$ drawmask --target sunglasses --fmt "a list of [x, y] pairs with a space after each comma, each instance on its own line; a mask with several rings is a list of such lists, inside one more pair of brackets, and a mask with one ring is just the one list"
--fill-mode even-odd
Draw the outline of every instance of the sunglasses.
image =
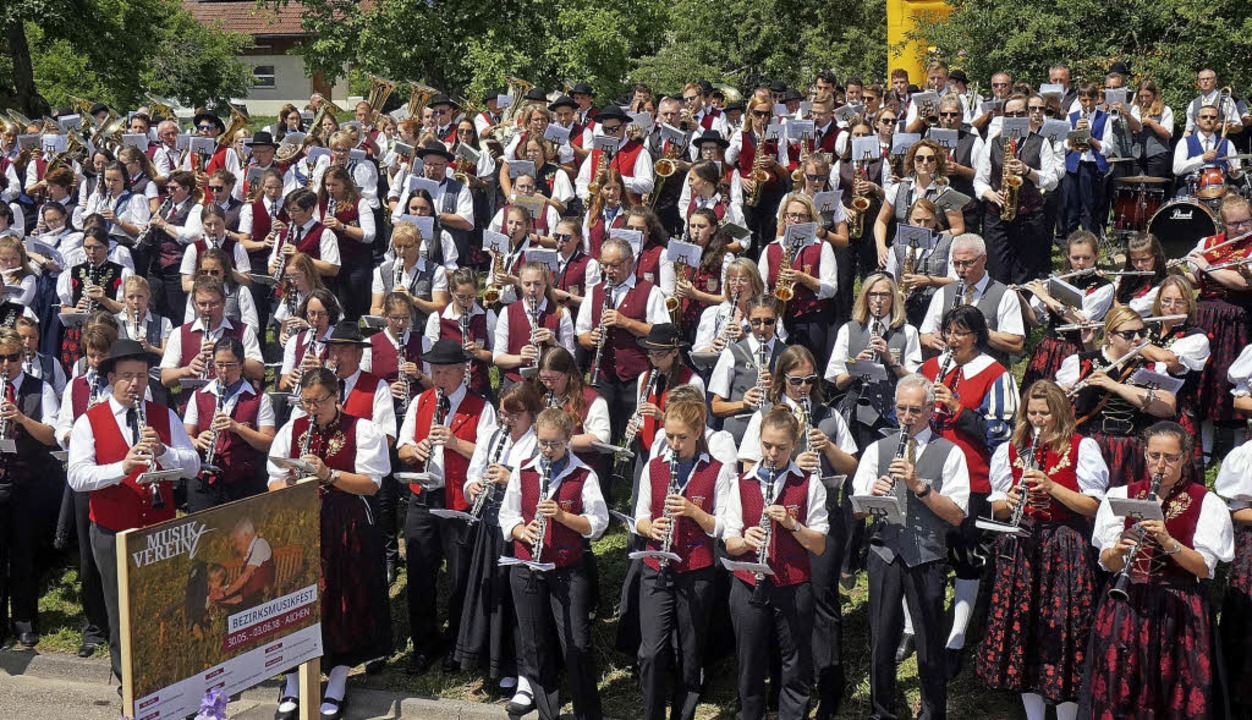
[[559, 243], [563, 243], [568, 241], [573, 238], [572, 234], [553, 233], [553, 238]]
[[769, 117], [772, 113], [769, 111], [753, 111], [752, 115], [756, 117], [763, 118]]
[[606, 133], [615, 133], [623, 126], [620, 124], [610, 126], [606, 124], [601, 126], [602, 130]]
[[879, 123], [886, 125], [894, 124], [897, 122], [896, 118], [884, 118], [879, 119]]
[[767, 326], [773, 326], [777, 323], [777, 318], [754, 318], [749, 321], [750, 326], [754, 327]]
[[796, 387], [815, 384], [820, 377], [816, 374], [812, 374], [805, 376], [789, 376], [786, 378], [789, 385]]
[[913, 158], [915, 162], [934, 162], [937, 158], [933, 155], [917, 155]]
[[13, 353], [0, 355], [0, 361], [9, 362], [17, 362], [23, 358], [23, 353], [19, 352], [17, 353]]
[[962, 117], [963, 113], [959, 112], [941, 112], [937, 114], [941, 117]]
[[1007, 111], [1004, 113], [1004, 117], [1017, 118], [1024, 117], [1027, 115], [1026, 111], [1015, 111], [1011, 112]]
[[1118, 336], [1125, 340], [1131, 340], [1137, 338], [1147, 338], [1147, 333], [1145, 328], [1139, 328], [1137, 329], [1133, 329], [1112, 331], [1113, 334]]
[[810, 182], [819, 183], [826, 182], [830, 175], [824, 175], [806, 174], [805, 177]]
[[199, 125], [196, 130], [203, 132], [207, 132], [212, 131], [216, 129], [216, 125]]
[[220, 192], [224, 190], [224, 187], [219, 185], [215, 186], [209, 185], [208, 189], [213, 192]]

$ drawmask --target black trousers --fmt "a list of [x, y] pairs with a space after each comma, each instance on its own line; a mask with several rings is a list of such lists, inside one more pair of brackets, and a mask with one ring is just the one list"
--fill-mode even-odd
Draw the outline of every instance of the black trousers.
[[102, 644], [109, 640], [111, 626], [104, 595], [104, 588], [100, 570], [97, 565], [90, 537], [92, 524], [90, 520], [89, 503], [89, 493], [73, 492], [72, 498], [79, 557], [80, 592], [84, 615], [84, 623], [82, 633], [82, 643]]
[[985, 212], [984, 217], [984, 238], [988, 254], [987, 271], [992, 278], [1006, 284], [1023, 284], [1033, 279], [1045, 277], [1050, 274], [1052, 244], [1045, 233], [1043, 212], [1020, 214], [1012, 223], [1005, 223], [993, 212]]
[[114, 676], [121, 680], [121, 661], [118, 578], [116, 559], [116, 534], [91, 522], [89, 534], [91, 549], [99, 572], [103, 589], [103, 595], [108, 618], [111, 670]]
[[405, 531], [408, 610], [414, 652], [433, 656], [441, 651], [437, 607], [438, 571], [446, 560], [449, 595], [448, 637], [452, 639], [445, 649], [452, 651], [459, 628], [460, 612], [464, 599], [472, 548], [469, 542], [468, 525], [463, 521], [442, 519], [430, 514], [430, 508], [444, 508], [444, 490], [410, 494]]
[[345, 264], [336, 278], [336, 294], [344, 313], [344, 319], [354, 321], [358, 320], [361, 316], [368, 314], [372, 298], [371, 290], [372, 268], [368, 258], [360, 258]]
[[989, 495], [985, 493], [970, 492], [968, 500], [968, 511], [960, 526], [951, 529], [947, 534], [948, 556], [956, 577], [963, 580], [980, 580], [992, 552], [992, 541], [985, 532], [976, 527], [976, 519], [989, 517], [991, 513], [988, 499]]
[[188, 512], [194, 513], [265, 492], [265, 485], [259, 477], [254, 476], [228, 483], [219, 480], [211, 484], [199, 476], [187, 482], [187, 500]]
[[771, 188], [767, 186], [761, 193], [760, 200], [755, 207], [744, 203], [742, 208], [745, 222], [752, 235], [752, 246], [744, 255], [755, 262], [768, 244], [776, 238], [778, 207], [786, 190], [782, 188]]
[[707, 628], [714, 599], [713, 582], [716, 569], [712, 566], [687, 573], [670, 573], [670, 588], [658, 587], [659, 572], [645, 565], [642, 570], [640, 598], [641, 615], [649, 620], [641, 625], [642, 641], [637, 654], [644, 701], [642, 717], [652, 720], [692, 720], [700, 697]]
[[811, 652], [811, 631], [814, 615], [812, 589], [809, 583], [780, 587], [770, 584], [767, 591], [768, 603], [760, 608], [750, 603], [754, 588], [737, 578], [731, 581], [730, 606], [735, 633], [738, 668], [738, 690], [741, 701], [740, 720], [764, 720], [766, 711], [765, 679], [770, 673], [770, 654], [775, 651], [780, 662], [779, 720], [798, 720], [807, 717], [811, 688], [812, 661]]
[[848, 529], [840, 504], [839, 493], [827, 488], [827, 508], [830, 525], [824, 552], [819, 555], [809, 554], [814, 612], [812, 639], [812, 657], [817, 680], [817, 697], [824, 709], [834, 714], [843, 694], [844, 680], [841, 664], [842, 618], [839, 590], [839, 581], [844, 562], [844, 552], [847, 546]]
[[30, 485], [9, 485], [2, 492], [7, 496], [0, 500], [0, 637], [6, 633], [11, 619], [17, 633], [37, 631], [38, 589], [36, 566], [36, 556], [40, 543], [43, 524], [38, 488]]
[[933, 720], [945, 718], [947, 683], [944, 647], [945, 639], [944, 598], [946, 569], [943, 563], [936, 561], [909, 568], [898, 556], [889, 564], [876, 551], [870, 551], [868, 565], [871, 656], [870, 681], [872, 712], [869, 717], [874, 720], [892, 720], [896, 719], [896, 673], [895, 654], [903, 633], [902, 597], [907, 601], [915, 635], [921, 695], [920, 720]]
[[149, 281], [153, 295], [151, 306], [155, 308], [158, 314], [171, 319], [171, 322], [179, 321], [185, 314], [188, 297], [182, 287], [177, 265], [163, 270], [154, 266]]
[[[589, 613], [592, 606], [592, 583], [580, 564], [544, 572], [535, 572], [526, 567], [516, 566], [511, 569], [510, 582], [518, 627], [517, 638], [519, 673], [529, 679], [541, 720], [557, 720], [560, 716], [561, 662], [572, 693], [574, 717], [580, 720], [599, 720], [602, 716]], [[554, 633], [559, 643], [559, 649], [552, 647], [551, 638]]]

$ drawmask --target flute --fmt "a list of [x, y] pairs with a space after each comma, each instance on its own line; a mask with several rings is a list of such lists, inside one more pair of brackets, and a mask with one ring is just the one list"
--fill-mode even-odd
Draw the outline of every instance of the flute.
[[[1127, 353], [1120, 358], [1104, 368], [1100, 368], [1108, 375], [1129, 362], [1140, 354], [1151, 343], [1144, 342]], [[1072, 400], [1089, 385], [1090, 381], [1089, 377], [1077, 382], [1071, 389], [1066, 392], [1067, 397]]]
[[[1098, 320], [1085, 321], [1087, 322], [1069, 324], [1057, 326], [1056, 330], [1059, 332], [1067, 332], [1102, 327], [1104, 323]], [[1142, 321], [1146, 324], [1180, 321], [1186, 320], [1188, 316], [1185, 314], [1172, 314], [1142, 318]]]

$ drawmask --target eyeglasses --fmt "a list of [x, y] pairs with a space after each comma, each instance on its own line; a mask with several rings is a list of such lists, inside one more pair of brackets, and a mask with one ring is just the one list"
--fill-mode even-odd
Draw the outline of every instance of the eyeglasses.
[[765, 326], [767, 327], [776, 325], [777, 318], [753, 318], [749, 320], [750, 326], [755, 327]]
[[789, 212], [784, 214], [784, 219], [803, 222], [811, 220], [811, 214], [807, 213], [795, 213]]
[[540, 448], [547, 449], [557, 449], [563, 447], [567, 442], [563, 440], [540, 440], [536, 442]]
[[0, 361], [9, 362], [17, 362], [23, 358], [23, 353], [19, 352], [15, 353], [7, 354], [0, 355]]
[[1026, 111], [1004, 111], [1004, 117], [1015, 118], [1025, 117], [1027, 115]]
[[954, 259], [951, 261], [954, 268], [969, 268], [974, 266], [980, 262], [983, 258], [979, 257], [971, 260], [962, 260]]
[[933, 155], [916, 155], [914, 158], [914, 162], [925, 162], [927, 163], [936, 161], [936, 157]]
[[814, 384], [819, 380], [819, 376], [816, 373], [804, 376], [787, 376], [786, 381], [787, 379], [788, 384], [794, 387], [798, 387], [804, 385], [810, 385]]
[[922, 415], [925, 411], [925, 406], [911, 406], [896, 404], [895, 408], [897, 416], [908, 415]]
[[1201, 120], [1216, 120], [1218, 116], [1214, 115], [1202, 115], [1198, 117]]
[[894, 124], [897, 122], [896, 118], [888, 118], [884, 117], [879, 120], [879, 124], [888, 125]]
[[809, 182], [820, 183], [826, 182], [829, 178], [829, 175], [806, 174], [805, 177]]
[[240, 365], [240, 363], [236, 361], [232, 361], [228, 362], [214, 362], [215, 369], [224, 371], [236, 367]]
[[326, 311], [321, 311], [310, 309], [305, 312], [306, 317], [310, 318], [321, 317], [329, 317], [329, 313]]
[[1171, 454], [1155, 452], [1145, 452], [1145, 456], [1150, 463], [1158, 463], [1163, 460], [1168, 464], [1173, 465], [1181, 461], [1183, 457], [1183, 453], [1177, 453]]
[[952, 111], [950, 112], [940, 112], [937, 114], [941, 117], [962, 117], [964, 113], [957, 111]]
[[1135, 329], [1117, 330], [1110, 333], [1116, 335], [1126, 340], [1131, 340], [1137, 338], [1145, 338], [1147, 335], [1145, 328], [1139, 328]]
[[307, 409], [312, 409], [317, 407], [336, 397], [334, 394], [328, 394], [320, 398], [301, 398], [298, 403], [300, 407]]
[[1009, 84], [1005, 82], [997, 83], [993, 82], [991, 87], [997, 87], [1002, 88], [1007, 87], [1010, 85]]
[[388, 321], [399, 323], [406, 322], [410, 320], [410, 315], [390, 315], [386, 317]]
[[761, 118], [765, 118], [770, 117], [772, 113], [769, 111], [753, 111], [752, 114], [753, 116]]
[[1227, 228], [1252, 228], [1252, 218], [1236, 221], [1227, 221], [1225, 224]]
[[211, 185], [207, 188], [213, 192], [222, 192], [224, 189], [224, 187], [220, 185], [215, 186]]
[[622, 128], [622, 124], [616, 124], [612, 126], [605, 124], [600, 126], [605, 133], [614, 133]]

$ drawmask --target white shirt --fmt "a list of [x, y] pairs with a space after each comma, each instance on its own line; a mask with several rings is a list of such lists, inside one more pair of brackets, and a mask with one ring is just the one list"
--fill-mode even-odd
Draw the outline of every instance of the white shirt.
[[[665, 308], [665, 298], [659, 287], [653, 285], [647, 297], [645, 318], [631, 318], [653, 324], [670, 322], [669, 315]], [[592, 322], [592, 314], [599, 308], [593, 308], [593, 304], [589, 293], [580, 305], [575, 325], [575, 332], [579, 335], [590, 333], [593, 329]], [[626, 281], [615, 286], [612, 291], [613, 295], [612, 305], [614, 309], [619, 308], [629, 290], [634, 289], [637, 279], [632, 273]]]
[[[1007, 289], [1003, 294], [996, 312], [997, 331], [1025, 337], [1025, 332], [1020, 302], [1016, 293]], [[940, 325], [944, 313], [947, 309], [944, 299], [945, 294], [941, 288], [932, 297], [920, 330], [923, 335], [940, 331]], [[985, 272], [983, 276], [974, 286], [975, 290], [971, 304], [977, 304], [984, 295], [991, 279]], [[954, 292], [960, 288], [954, 286]]]
[[[573, 355], [575, 351], [575, 344], [573, 323], [568, 310], [563, 307], [557, 307], [558, 327], [555, 333], [557, 345], [566, 349]], [[497, 362], [500, 357], [508, 353], [510, 333], [507, 311], [503, 317], [495, 323], [493, 360]], [[548, 307], [548, 301], [546, 297], [541, 297], [536, 310], [536, 315], [542, 314]], [[531, 322], [529, 314], [523, 313], [527, 318], [527, 323]]]
[[[502, 426], [497, 426], [487, 433], [480, 427], [475, 447], [467, 472], [467, 481], [472, 480], [484, 482], [484, 474], [490, 464], [493, 449], [492, 442], [503, 443], [497, 463], [511, 469], [518, 467], [537, 453], [537, 441], [533, 426], [520, 437], [513, 441], [510, 433]], [[472, 496], [467, 491], [467, 498], [476, 499], [476, 494]], [[499, 432], [501, 437], [496, 437]]]
[[[339, 242], [336, 234], [328, 228], [324, 228], [319, 237], [318, 254], [320, 260], [336, 267], [342, 266], [339, 248]], [[297, 228], [292, 228], [289, 224], [290, 243], [298, 246], [300, 239], [307, 235], [317, 223], [316, 217], [311, 217], [309, 221]], [[270, 255], [270, 263], [280, 259], [282, 250], [285, 243], [283, 238], [278, 238]]]
[[[234, 285], [226, 288], [228, 296], [237, 296], [241, 323], [251, 328], [259, 327], [259, 315], [250, 290]], [[185, 306], [184, 323], [191, 322], [197, 318], [194, 303], [189, 301]]]
[[1252, 505], [1252, 443], [1245, 442], [1231, 451], [1222, 460], [1214, 486], [1214, 492], [1227, 500], [1232, 512]]
[[[1075, 467], [1080, 493], [1088, 497], [1102, 498], [1107, 488], [1109, 471], [1098, 444], [1091, 438], [1083, 438], [1079, 444]], [[992, 456], [990, 465], [989, 476], [991, 491], [988, 497], [988, 502], [1005, 500], [1009, 491], [1014, 485], [1013, 475], [1009, 460], [1009, 447], [1012, 442], [1004, 442], [997, 447]]]
[[[378, 173], [373, 163], [367, 160], [354, 161], [350, 159], [345, 166], [352, 178], [353, 182], [366, 206], [372, 211], [380, 206], [377, 193], [378, 183]], [[321, 188], [323, 176], [331, 163], [331, 155], [320, 156], [314, 169], [314, 183], [313, 188]]]
[[[940, 494], [948, 498], [964, 512], [968, 513], [969, 485], [969, 472], [964, 454], [958, 446], [953, 445], [944, 461]], [[879, 446], [883, 443], [890, 443], [893, 450], [899, 442], [897, 433], [871, 444], [861, 456], [853, 481], [853, 490], [855, 495], [872, 495], [871, 489], [875, 481], [886, 473], [886, 468], [879, 468]], [[916, 442], [915, 457], [920, 458], [926, 449], [936, 437], [927, 426], [914, 436]], [[935, 478], [921, 478], [922, 481], [932, 485]]]
[[[261, 394], [259, 398], [260, 403], [255, 424], [251, 429], [256, 430], [267, 427], [272, 428], [276, 427], [276, 417], [268, 394]], [[256, 391], [248, 380], [244, 380], [240, 388], [233, 394], [228, 396], [222, 410], [226, 415], [231, 415], [242, 397], [246, 395], [257, 395]], [[188, 402], [184, 417], [184, 424], [200, 427], [198, 402]], [[195, 392], [211, 395], [216, 399], [219, 395], [219, 383], [212, 382]], [[210, 423], [204, 423], [206, 430]]]
[[30, 363], [24, 361], [23, 367], [26, 374], [45, 381], [45, 384], [51, 387], [58, 402], [58, 416], [59, 414], [59, 399], [63, 394], [68, 381], [65, 371], [59, 360], [54, 358], [51, 363], [52, 369], [52, 377], [44, 377], [43, 361], [46, 355], [38, 353]]
[[[169, 335], [160, 366], [163, 370], [182, 367], [181, 361], [182, 357], [182, 334], [180, 326]], [[241, 339], [244, 349], [245, 359], [263, 362], [262, 356], [255, 332], [254, 327], [245, 325], [242, 332]], [[208, 332], [201, 335], [203, 339], [219, 339], [225, 335], [224, 330], [234, 328], [233, 324], [229, 318], [223, 317], [220, 324]], [[193, 333], [204, 330], [202, 321], [198, 318], [191, 323], [191, 329]]]
[[[471, 228], [474, 224], [474, 215], [472, 194], [467, 186], [462, 186], [456, 198], [454, 213], [470, 223]], [[402, 183], [398, 195], [398, 201], [391, 215], [393, 223], [399, 220], [401, 215], [407, 214], [408, 201], [410, 193], [410, 187], [407, 181]], [[448, 185], [448, 177], [441, 179], [438, 191], [432, 194], [433, 206], [436, 216], [444, 211], [444, 202], [443, 198], [447, 191]]]
[[[253, 233], [254, 209], [253, 202], [245, 202], [240, 210], [239, 219], [239, 233], [251, 237]], [[283, 209], [283, 197], [273, 202], [267, 198], [262, 197], [265, 213], [271, 217], [271, 229], [274, 220]], [[259, 243], [264, 237], [251, 238]]]
[[[847, 360], [852, 354], [849, 348], [849, 331], [846, 323], [837, 332], [835, 343], [825, 370], [824, 378], [833, 382], [836, 377], [848, 374]], [[905, 338], [905, 347], [900, 362], [910, 374], [917, 372], [923, 361], [920, 343], [920, 336], [916, 328], [906, 323], [899, 329], [903, 331]]]
[[[201, 215], [204, 205], [194, 201], [193, 197], [188, 197], [183, 203], [169, 207], [162, 217], [169, 217], [179, 212], [181, 208], [190, 204], [188, 214], [184, 225], [170, 225], [160, 230], [154, 229], [153, 233], [160, 233], [165, 232], [181, 244], [186, 245], [194, 242], [202, 236], [203, 230]], [[81, 227], [80, 223], [77, 227]]]
[[[499, 523], [502, 534], [506, 542], [513, 542], [513, 528], [523, 524], [521, 501], [520, 470], [525, 469], [539, 469], [539, 456], [537, 455], [514, 470], [509, 480], [499, 513]], [[594, 470], [588, 469], [588, 474], [582, 485], [581, 494], [582, 516], [590, 521], [590, 531], [582, 536], [589, 539], [596, 539], [602, 534], [608, 525], [609, 513], [601, 491], [598, 477]], [[561, 472], [550, 480], [548, 498], [556, 494], [561, 484], [575, 469], [588, 467], [574, 454], [567, 451], [568, 462]]]
[[[179, 270], [180, 274], [186, 276], [195, 276], [199, 252], [197, 245], [193, 243], [186, 246]], [[242, 243], [236, 242], [234, 246], [232, 259], [235, 270], [247, 273], [250, 268], [249, 256]], [[206, 236], [204, 240], [206, 248], [222, 248], [227, 238], [210, 239]]]
[[[1184, 367], [1178, 377], [1184, 376], [1189, 372], [1202, 372], [1211, 356], [1211, 348], [1209, 339], [1206, 333], [1201, 332], [1190, 334], [1173, 341], [1167, 349], [1176, 355], [1178, 362]], [[1164, 374], [1170, 374], [1164, 362], [1151, 363], [1153, 371]]]
[[[40, 403], [39, 414], [32, 418], [38, 422], [52, 427], [56, 423], [59, 410], [59, 401], [57, 392], [49, 381], [44, 381], [40, 390]], [[27, 373], [20, 371], [17, 376], [12, 379], [9, 384], [13, 386], [15, 398]], [[1, 401], [4, 395], [0, 395]]]
[[[379, 431], [390, 438], [395, 438], [397, 423], [394, 404], [390, 391], [390, 387], [385, 380], [379, 378], [374, 393], [370, 420]], [[345, 378], [339, 378], [344, 384], [343, 394], [338, 402], [341, 407], [352, 392], [362, 373], [362, 369], [358, 367], [356, 371]], [[301, 406], [297, 405], [291, 411], [291, 418], [301, 417], [306, 414]]]
[[[364, 245], [372, 244], [376, 235], [376, 227], [373, 212], [365, 198], [361, 197], [357, 202], [358, 206], [358, 226], [364, 234], [361, 240], [355, 240], [345, 237], [338, 242], [353, 242]], [[320, 209], [315, 212], [323, 223], [326, 219], [325, 215]], [[331, 231], [333, 236], [338, 237], [338, 235]], [[329, 211], [329, 205], [326, 210]]]
[[[759, 463], [762, 458], [760, 446], [760, 427], [764, 416], [761, 409], [757, 409], [751, 417], [739, 447], [738, 459], [747, 465]], [[848, 455], [856, 455], [858, 448], [842, 416], [837, 412], [831, 412], [829, 418], [833, 420], [835, 427], [834, 435], [829, 437], [833, 444]], [[782, 402], [798, 416], [799, 404], [784, 394]]]
[[[1206, 579], [1212, 579], [1218, 561], [1229, 562], [1234, 558], [1233, 528], [1229, 508], [1214, 492], [1205, 492], [1190, 548], [1201, 554], [1208, 569]], [[1109, 502], [1110, 498], [1127, 498], [1127, 486], [1109, 489], [1101, 502], [1095, 518], [1092, 543], [1098, 551], [1115, 545], [1125, 528], [1125, 518], [1114, 514]], [[1100, 566], [1108, 570], [1101, 559]]]
[[[418, 445], [418, 441], [414, 440], [416, 433], [416, 413], [420, 403], [416, 398], [410, 403], [404, 418], [396, 448]], [[445, 445], [433, 446], [431, 456], [425, 464], [425, 471], [431, 474], [434, 487], [443, 487], [445, 482], [444, 467]], [[490, 403], [485, 403], [477, 423], [478, 433], [494, 431], [497, 421], [495, 409]], [[453, 392], [446, 396], [449, 406], [446, 423], [451, 421], [468, 392], [463, 383]]]
[[[419, 257], [413, 267], [407, 270], [402, 270], [402, 285], [411, 289], [415, 287], [418, 278], [425, 270], [427, 260], [423, 257]], [[447, 273], [440, 269], [432, 273], [431, 284], [431, 293], [448, 292], [448, 286]], [[385, 282], [382, 275], [382, 265], [373, 269], [373, 277], [371, 283], [371, 293], [375, 295], [383, 295], [387, 292]]]
[[[1205, 105], [1217, 106], [1220, 95], [1220, 89], [1215, 89], [1206, 94], [1198, 95], [1187, 104], [1185, 132], [1190, 133], [1195, 131], [1198, 112]], [[1225, 103], [1225, 107], [1219, 108], [1223, 115], [1223, 122], [1230, 123], [1239, 123], [1239, 114], [1232, 97]]]
[[[1160, 118], [1156, 122], [1164, 128], [1172, 138], [1174, 128], [1174, 114], [1171, 108], [1164, 104]], [[1132, 117], [1142, 123], [1144, 110], [1139, 104], [1135, 104], [1130, 107]], [[1168, 146], [1170, 141], [1169, 139], [1162, 139], [1161, 144]], [[1145, 128], [1146, 132], [1152, 133], [1152, 130]]]
[[[1036, 169], [1039, 189], [1044, 193], [1056, 189], [1058, 180], [1057, 161], [1055, 153], [1048, 151], [1048, 142], [1044, 140], [1040, 153], [1040, 167]], [[992, 154], [989, 150], [982, 155], [977, 164], [974, 184], [976, 196], [981, 199], [989, 191], [996, 191], [1000, 189], [991, 187]], [[989, 142], [1003, 142], [996, 133]]]
[[[720, 510], [727, 506], [727, 499], [736, 486], [737, 474], [732, 466], [723, 463], [715, 483], [714, 498], [712, 513], [715, 518], [715, 529], [706, 535], [713, 538], [723, 537], [724, 525]], [[652, 490], [651, 477], [652, 465], [650, 460], [638, 485], [638, 495], [634, 511], [636, 526], [640, 520], [651, 520]], [[697, 458], [691, 474], [694, 475], [695, 468], [706, 465], [711, 461], [710, 454], [706, 452], [700, 454]], [[665, 470], [664, 482], [668, 483], [669, 479], [668, 465]], [[680, 488], [679, 495], [685, 490], [687, 485], [685, 482]], [[686, 482], [690, 482], [690, 474]]]
[[[1175, 176], [1184, 176], [1196, 171], [1207, 164], [1202, 153], [1191, 157], [1188, 140], [1184, 139], [1178, 142], [1174, 149], [1173, 170]], [[1201, 150], [1205, 152], [1219, 147], [1222, 138], [1217, 133], [1207, 134], [1202, 131], [1196, 130], [1195, 136], [1200, 144]], [[1224, 162], [1228, 170], [1237, 171], [1241, 168], [1241, 161], [1234, 156]], [[1238, 152], [1234, 145], [1227, 142], [1227, 152], [1232, 155]]]
[[[73, 423], [68, 448], [68, 485], [77, 492], [89, 492], [120, 484], [128, 474], [122, 471], [124, 461], [120, 460], [106, 465], [99, 465], [96, 460], [96, 439], [88, 416], [84, 413]], [[165, 452], [155, 459], [162, 469], [181, 469], [181, 478], [187, 480], [194, 478], [200, 470], [200, 458], [184, 428], [172, 409], [156, 406], [153, 410], [164, 409], [168, 414], [170, 442], [165, 445]], [[134, 445], [136, 441], [126, 421], [126, 414], [130, 407], [121, 405], [111, 394], [107, 401], [124, 441], [129, 445]]]
[[125, 237], [133, 239], [135, 236], [126, 233], [117, 222], [122, 221], [139, 226], [140, 232], [150, 218], [149, 202], [142, 194], [132, 193], [126, 201], [120, 201], [118, 197], [106, 198], [103, 193], [92, 193], [88, 198], [86, 203], [81, 203], [75, 207], [73, 220], [76, 227], [82, 227], [84, 219], [93, 214], [102, 214], [105, 209], [113, 209], [118, 220], [109, 225], [109, 235], [117, 237]]
[[[310, 330], [306, 329], [294, 334], [289, 337], [284, 349], [283, 361], [280, 370], [280, 375], [285, 375], [295, 369], [296, 366], [302, 362], [303, 358], [296, 358], [296, 352], [297, 338], [303, 339], [309, 334]], [[328, 327], [318, 339], [313, 342], [312, 353], [320, 357], [327, 341], [334, 327]], [[304, 349], [305, 353], [311, 352], [307, 344]]]
[[[1081, 315], [1089, 321], [1102, 321], [1108, 311], [1112, 306], [1115, 296], [1115, 286], [1111, 283], [1103, 285], [1089, 293], [1083, 292]], [[1029, 302], [1036, 314], [1045, 320], [1048, 318], [1049, 312], [1043, 302], [1032, 294]]]
[[[58, 275], [56, 289], [57, 295], [61, 302], [63, 308], [69, 308], [74, 304], [72, 290], [72, 273], [81, 263], [76, 263], [69, 266]], [[120, 279], [122, 283], [133, 274], [129, 267], [122, 266]], [[122, 297], [121, 284], [119, 284], [116, 298], [110, 298], [120, 301]], [[105, 288], [105, 296], [110, 297], [109, 288]]]
[[[458, 320], [461, 314], [454, 310], [455, 303], [451, 302], [439, 313], [432, 313], [428, 315], [423, 334], [423, 352], [428, 352], [436, 341], [441, 338], [441, 319]], [[495, 310], [485, 310], [476, 303], [470, 313], [471, 321], [476, 316], [486, 314], [486, 323], [488, 330], [485, 337], [474, 339], [483, 341], [484, 349], [489, 350], [493, 349], [494, 334], [489, 330], [499, 322]], [[428, 364], [425, 371], [429, 372]]]
[[[730, 397], [737, 360], [729, 346], [722, 350], [710, 377], [708, 390], [711, 394], [726, 400], [736, 399]], [[753, 333], [746, 334], [749, 351], [754, 358], [758, 357], [762, 343]], [[774, 346], [781, 341], [777, 337], [767, 340], [765, 354], [768, 363], [772, 363]]]
[[[626, 191], [639, 195], [651, 192], [655, 184], [653, 168], [653, 161], [646, 147], [640, 149], [639, 153], [635, 161], [632, 176], [622, 173]], [[575, 185], [577, 195], [589, 204], [590, 200], [588, 192], [588, 187], [592, 180], [593, 168], [592, 156], [590, 154], [580, 166]], [[619, 141], [619, 151], [629, 141], [624, 138]], [[604, 164], [608, 168], [610, 160], [606, 158]]]
[[[358, 419], [356, 426], [356, 452], [351, 473], [367, 476], [377, 487], [381, 486], [382, 477], [391, 472], [387, 446], [383, 436], [372, 421]], [[282, 426], [278, 431], [271, 446], [267, 468], [270, 483], [284, 481], [290, 477], [292, 471], [281, 467], [273, 462], [274, 458], [294, 458], [292, 436], [294, 418]], [[298, 445], [294, 451], [298, 452]]]
[[[803, 524], [808, 528], [825, 536], [829, 531], [829, 519], [826, 507], [826, 491], [824, 485], [816, 478], [804, 472], [793, 462], [788, 465], [785, 473], [779, 473], [774, 484], [774, 492], [779, 493], [788, 475], [808, 475], [806, 519]], [[740, 496], [739, 483], [755, 483], [764, 498], [769, 491], [767, 481], [754, 472], [737, 477], [736, 483], [726, 495], [726, 502], [719, 517], [723, 527], [723, 538], [742, 538], [744, 531], [743, 513]]]
[[[793, 257], [798, 257], [809, 245], [820, 243], [820, 257], [817, 277], [819, 281], [819, 288], [816, 294], [818, 299], [825, 299], [833, 297], [836, 291], [838, 281], [837, 276], [836, 259], [832, 245], [828, 242], [820, 241], [815, 239], [803, 248], [797, 249]], [[758, 262], [758, 267], [762, 278], [767, 279], [771, 270], [768, 245], [761, 253]], [[784, 240], [780, 238], [770, 243], [782, 246]]]

